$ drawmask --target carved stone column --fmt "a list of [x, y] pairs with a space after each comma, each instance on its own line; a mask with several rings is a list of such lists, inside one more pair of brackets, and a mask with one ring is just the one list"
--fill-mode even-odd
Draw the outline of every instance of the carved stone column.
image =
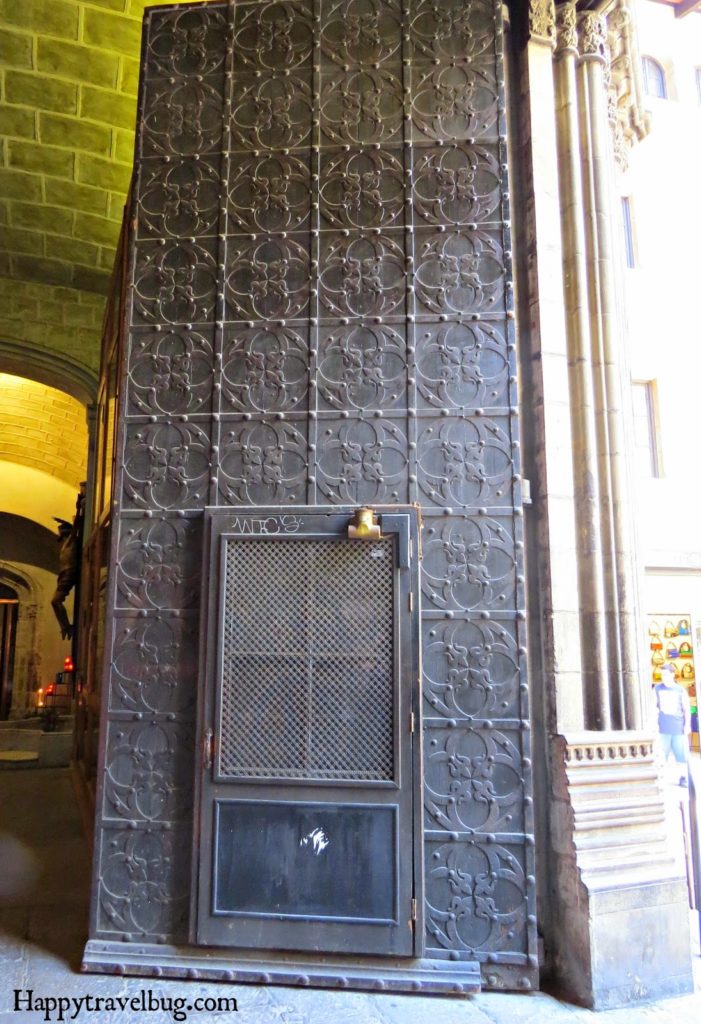
[[[549, 967], [558, 984], [575, 1000], [597, 1009], [618, 1006], [659, 995], [688, 990], [690, 982], [685, 883], [668, 847], [668, 830], [650, 733], [625, 731], [641, 726], [639, 678], [637, 660], [635, 582], [622, 426], [621, 333], [618, 322], [613, 228], [615, 206], [606, 63], [608, 57], [606, 20], [593, 12], [578, 15], [575, 2], [558, 5], [553, 102], [556, 114], [557, 188], [563, 276], [562, 291], [567, 354], [576, 537], [574, 585], [579, 621], [583, 720], [590, 733], [568, 724], [557, 691], [545, 690], [548, 731], [548, 806], [544, 930]], [[538, 132], [530, 145], [535, 206], [548, 200], [537, 193], [550, 184], [538, 171], [544, 139], [549, 137], [550, 123], [542, 97], [549, 92], [552, 72], [543, 62], [530, 82], [527, 101]], [[552, 250], [553, 236], [534, 220], [529, 237], [529, 263], [537, 263]], [[564, 457], [543, 429], [534, 438], [544, 450], [536, 467], [536, 495], [541, 495], [541, 469]], [[534, 508], [538, 532], [550, 517], [554, 498], [547, 487], [544, 502]], [[543, 32], [529, 41], [524, 63], [534, 73], [533, 47], [545, 48]], [[545, 382], [542, 398], [546, 410], [562, 396]], [[560, 282], [554, 275], [547, 283], [552, 297]]]
[[[570, 401], [567, 392], [567, 354], [565, 312], [562, 300], [563, 268], [559, 213], [553, 59], [555, 39], [555, 4], [541, 1], [529, 4], [529, 36], [517, 86], [522, 96], [517, 161], [522, 171], [514, 206], [525, 211], [514, 225], [518, 246], [525, 251], [520, 266], [519, 292], [528, 304], [520, 309], [521, 321], [529, 326], [522, 336], [524, 391], [530, 394], [530, 415], [524, 426], [527, 450], [533, 460], [526, 470], [537, 484], [533, 492], [534, 511], [529, 517], [530, 549], [537, 564], [530, 572], [530, 604], [542, 609], [538, 621], [531, 626], [531, 648], [544, 652], [543, 661], [533, 673], [533, 687], [542, 687], [547, 730], [553, 731], [561, 719], [570, 729], [584, 726], [581, 684], [581, 639], [576, 597], [572, 592], [571, 581], [577, 575]], [[538, 715], [540, 701], [536, 699], [533, 713]], [[547, 246], [540, 244], [540, 238], [548, 238]]]
[[519, 251], [524, 395], [529, 395], [531, 432], [526, 438], [534, 501], [528, 520], [531, 555], [529, 578], [532, 686], [542, 686], [542, 731], [533, 746], [545, 755], [537, 760], [540, 908], [548, 974], [573, 999], [597, 1010], [690, 989], [685, 879], [667, 846], [669, 834], [650, 732], [642, 732], [637, 664], [635, 580], [622, 434], [621, 332], [618, 325], [614, 243], [615, 193], [612, 183], [612, 141], [606, 80], [607, 28], [604, 19], [592, 12], [579, 15], [574, 1], [557, 5], [557, 36], [552, 5], [532, 2], [520, 25], [527, 38], [520, 54], [519, 189], [515, 206], [524, 212], [515, 228]]
[[543, 43], [554, 48], [556, 37], [555, 8], [555, 0], [529, 0], [528, 12], [529, 24], [529, 37], [532, 43]]
[[597, 416], [597, 438], [607, 626], [611, 720], [614, 728], [635, 728], [641, 725], [642, 712], [640, 694], [636, 607], [636, 583], [632, 542], [633, 532], [624, 448], [620, 365], [622, 337], [615, 292], [615, 257], [611, 231], [615, 218], [611, 173], [612, 151], [604, 68], [608, 59], [606, 22], [602, 16], [588, 11], [578, 18], [579, 61], [577, 70], [586, 254], [592, 359]]
[[582, 679], [586, 724], [592, 728], [608, 728], [611, 724], [600, 514], [600, 495], [597, 460], [594, 386], [591, 361], [585, 235], [583, 218], [582, 179], [579, 158], [579, 135], [576, 81], [576, 63], [578, 55], [576, 2], [566, 2], [557, 8], [557, 43], [555, 69], [560, 205], [563, 242], [563, 259], [573, 443], [578, 556], [578, 577], [581, 630], [586, 639], [582, 652]]
[[540, 923], [546, 938], [552, 933], [550, 918], [559, 911], [552, 894], [548, 815], [552, 789], [548, 740], [559, 729], [579, 730], [585, 727], [582, 685], [582, 641], [576, 581], [578, 575], [573, 450], [560, 211], [553, 55], [555, 42], [555, 4], [531, 2], [527, 10], [513, 6], [513, 35], [521, 46], [511, 79], [512, 109], [518, 106], [518, 116], [512, 120], [512, 160], [519, 173], [514, 175], [514, 208], [521, 213], [514, 218], [522, 390], [528, 414], [524, 418], [524, 472], [532, 481], [532, 505], [526, 513], [530, 672], [533, 700], [535, 809], [540, 852], [537, 861]]

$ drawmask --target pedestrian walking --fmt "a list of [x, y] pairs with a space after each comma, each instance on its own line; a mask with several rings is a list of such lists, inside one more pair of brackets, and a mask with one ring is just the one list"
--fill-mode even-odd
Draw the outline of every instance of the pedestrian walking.
[[670, 663], [661, 667], [662, 681], [655, 686], [655, 693], [660, 741], [665, 767], [672, 752], [680, 774], [679, 784], [685, 787], [688, 783], [688, 757], [689, 745], [688, 736], [691, 730], [690, 704], [686, 689], [676, 681], [674, 669]]

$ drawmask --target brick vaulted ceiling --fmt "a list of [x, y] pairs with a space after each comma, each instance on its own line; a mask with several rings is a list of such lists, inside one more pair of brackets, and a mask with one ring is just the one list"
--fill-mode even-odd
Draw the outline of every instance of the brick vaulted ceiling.
[[101, 318], [132, 166], [142, 17], [144, 9], [158, 0], [0, 0], [0, 253], [0, 341], [60, 353], [74, 363], [97, 369]]

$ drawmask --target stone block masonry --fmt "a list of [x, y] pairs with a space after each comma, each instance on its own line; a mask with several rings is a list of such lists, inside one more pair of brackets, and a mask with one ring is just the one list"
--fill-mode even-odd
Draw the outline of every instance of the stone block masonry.
[[91, 368], [99, 362], [99, 316], [83, 315], [91, 304], [81, 305], [76, 292], [94, 293], [103, 303], [113, 262], [132, 164], [143, 10], [156, 0], [0, 0], [0, 224], [0, 277], [48, 289], [66, 287], [75, 291], [70, 322], [37, 309], [35, 316], [25, 309], [22, 318], [15, 317], [6, 301], [0, 317], [0, 332], [10, 339], [57, 350]]
[[[83, 286], [104, 294], [113, 260], [123, 205], [131, 174], [142, 15], [149, 0], [0, 0], [0, 54], [5, 102], [0, 109], [0, 131], [6, 140], [0, 172], [0, 195], [38, 205], [31, 224], [32, 237], [3, 232], [0, 251], [7, 253], [6, 272], [16, 279], [77, 284], [72, 268], [58, 269], [51, 260], [92, 268], [92, 277], [81, 276]], [[28, 217], [23, 209], [16, 214], [10, 204], [8, 225], [26, 228]], [[15, 257], [28, 253], [49, 258], [31, 267]], [[79, 217], [83, 209], [93, 214], [93, 233], [87, 233]], [[74, 220], [55, 218], [56, 205], [76, 215]], [[97, 247], [74, 245], [76, 237]]]
[[28, 380], [0, 374], [0, 460], [21, 464], [43, 471], [77, 488], [85, 473], [85, 456], [88, 438], [84, 407], [75, 399], [56, 389]]
[[72, 288], [57, 287], [33, 282], [19, 282], [0, 277], [0, 335], [7, 341], [24, 343], [33, 349], [38, 348], [63, 354], [72, 361], [96, 370], [99, 362], [99, 341], [104, 302], [102, 296], [91, 292], [82, 292]]

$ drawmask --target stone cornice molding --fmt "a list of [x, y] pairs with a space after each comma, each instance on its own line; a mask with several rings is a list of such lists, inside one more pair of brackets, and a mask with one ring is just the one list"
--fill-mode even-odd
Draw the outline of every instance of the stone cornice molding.
[[564, 737], [566, 742], [565, 751], [565, 763], [570, 766], [584, 763], [601, 765], [626, 760], [648, 760], [654, 751], [654, 735], [646, 731], [587, 731], [580, 733], [567, 733]]
[[576, 0], [568, 0], [558, 6], [556, 12], [556, 27], [557, 37], [556, 54], [560, 56], [569, 53], [578, 56], [577, 21]]
[[554, 0], [529, 0], [528, 17], [529, 37], [547, 44], [554, 49], [556, 42], [556, 29], [555, 6]]
[[668, 844], [664, 799], [655, 756], [655, 740], [653, 731], [607, 731], [570, 733], [554, 737], [555, 758], [564, 770], [555, 785], [554, 798], [565, 799], [571, 809], [571, 842], [582, 881], [590, 891], [611, 889], [619, 884], [676, 878], [680, 874]]

